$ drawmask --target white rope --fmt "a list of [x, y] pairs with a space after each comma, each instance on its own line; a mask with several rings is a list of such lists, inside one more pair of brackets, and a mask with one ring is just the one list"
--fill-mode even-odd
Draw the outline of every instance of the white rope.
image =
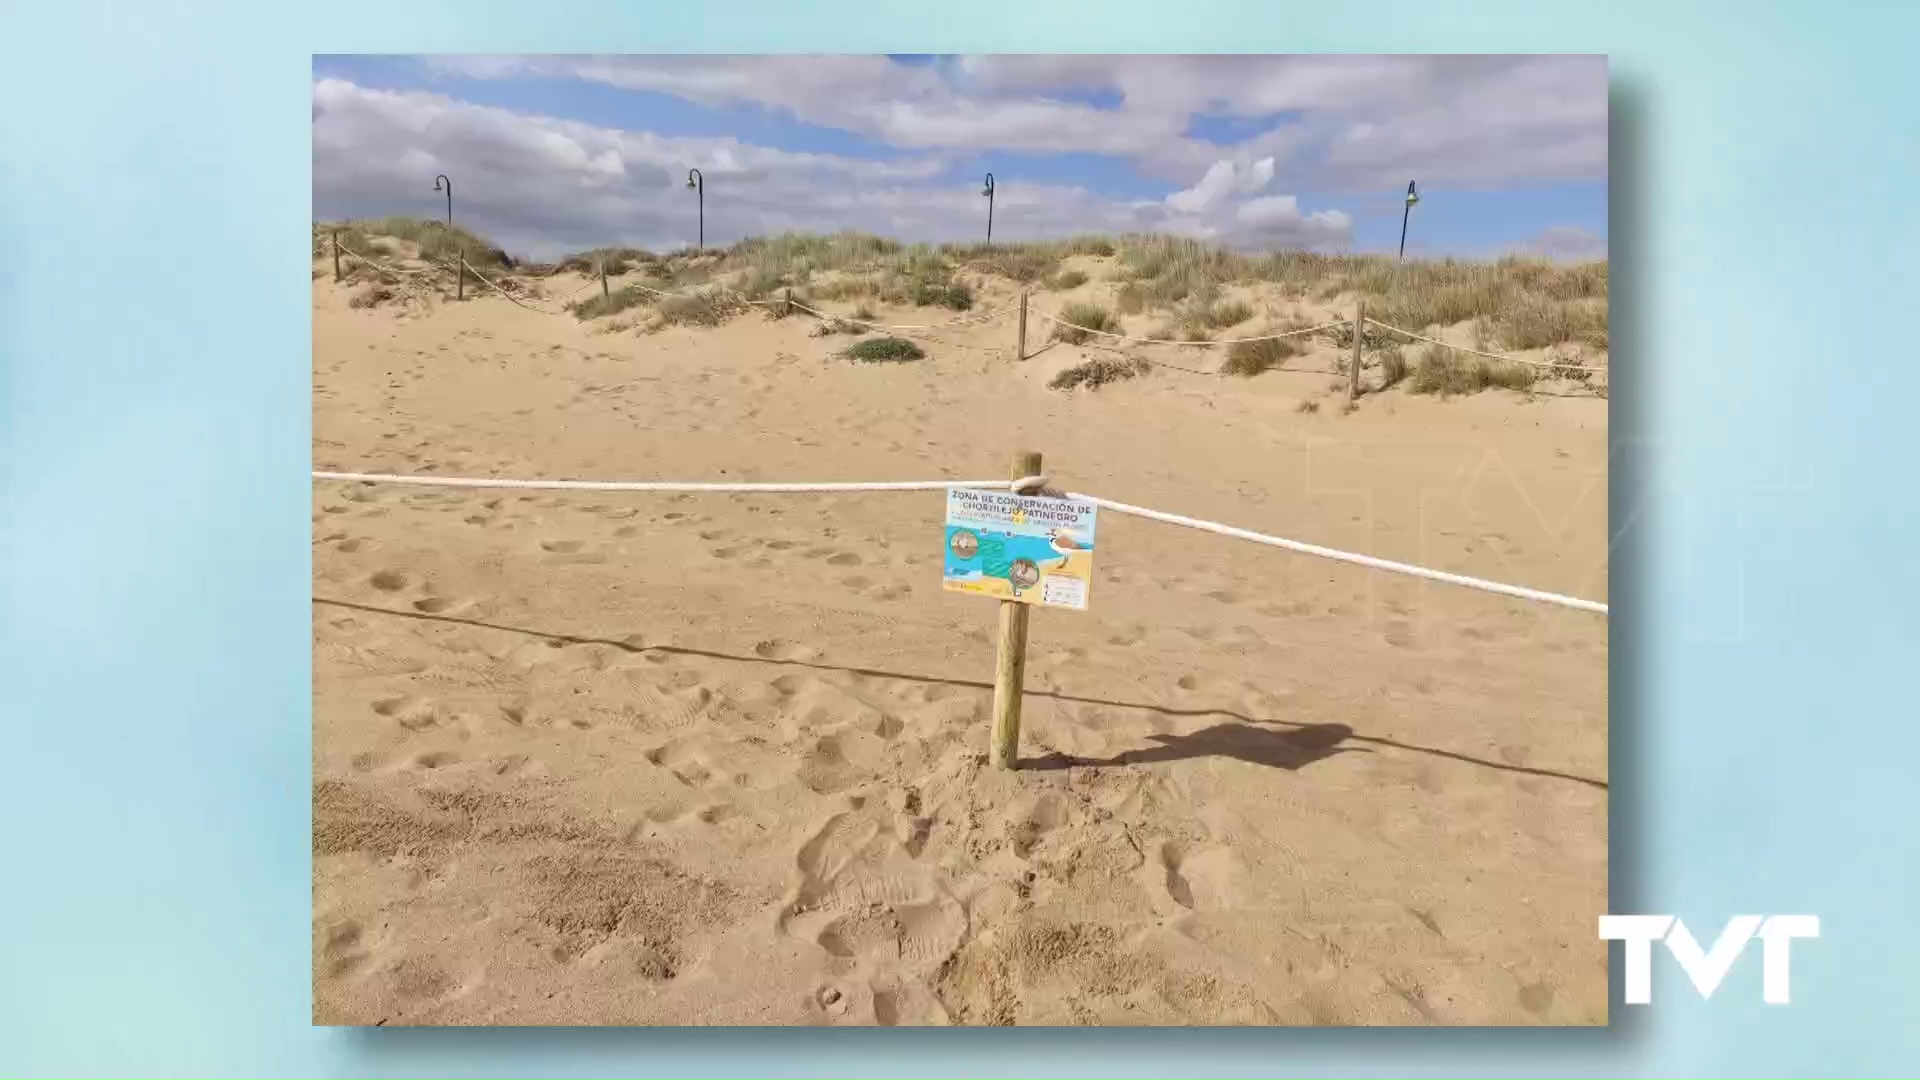
[[1045, 485], [1047, 477], [1030, 477], [1015, 481], [964, 480], [860, 483], [718, 483], [534, 480], [446, 477], [423, 475], [369, 474], [315, 470], [312, 475], [315, 480], [462, 488], [553, 490], [764, 494], [800, 493], [940, 491], [949, 489], [1012, 490], [1021, 485]]
[[1240, 338], [1196, 341], [1144, 338], [1082, 326], [1044, 312], [1034, 312], [1040, 318], [1077, 331], [1144, 344], [1180, 345], [1202, 347], [1226, 346], [1240, 343], [1276, 340], [1312, 334], [1346, 324], [1351, 320], [1341, 320], [1303, 329], [1274, 334]]
[[1001, 490], [1080, 499], [1112, 511], [1366, 567], [1524, 599], [1607, 615], [1607, 604], [1420, 567], [1258, 533], [1214, 522], [1143, 508], [1083, 494], [1051, 491], [1045, 474], [1008, 481], [946, 481], [851, 483], [759, 484], [523, 480], [313, 471], [314, 480], [463, 488], [724, 493], [746, 494], [929, 491], [954, 489]]
[[437, 266], [433, 269], [419, 270], [397, 267], [363, 255], [345, 245], [335, 241], [341, 252], [378, 270], [399, 275], [414, 276], [429, 276], [445, 268]]
[[1539, 361], [1513, 356], [1498, 354], [1461, 346], [1392, 326], [1368, 317], [1364, 321], [1377, 327], [1412, 339], [1487, 358], [1506, 362], [1545, 368], [1582, 370], [1590, 372], [1600, 370], [1599, 366], [1590, 367], [1585, 365]]
[[464, 255], [458, 257], [460, 266], [496, 293], [522, 308], [544, 314], [556, 315], [560, 313], [522, 301], [488, 279], [464, 261]]
[[1248, 541], [1370, 568], [1606, 615], [1609, 607], [1598, 602], [1465, 576], [1333, 549], [1240, 529], [1219, 523], [1138, 507], [1092, 496], [1069, 493], [1070, 497], [1083, 499], [1115, 512], [1228, 536]]

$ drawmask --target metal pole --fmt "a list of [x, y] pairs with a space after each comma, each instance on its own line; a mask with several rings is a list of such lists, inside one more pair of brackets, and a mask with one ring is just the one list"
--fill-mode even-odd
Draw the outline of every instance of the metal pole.
[[1404, 261], [1404, 252], [1409, 218], [1411, 208], [1418, 200], [1415, 183], [1410, 181], [1403, 209], [1403, 225], [1399, 250], [1399, 259]]
[[983, 194], [989, 201], [989, 212], [987, 220], [987, 233], [986, 237], [987, 243], [991, 245], [992, 230], [993, 208], [995, 185], [993, 174], [987, 173], [985, 179]]
[[446, 223], [451, 231], [453, 224], [452, 197], [452, 187], [450, 179], [444, 173], [436, 177], [434, 190], [440, 191], [444, 188], [446, 200]]
[[697, 194], [699, 218], [697, 250], [704, 250], [704, 177], [697, 168], [689, 171], [688, 187], [696, 190]]

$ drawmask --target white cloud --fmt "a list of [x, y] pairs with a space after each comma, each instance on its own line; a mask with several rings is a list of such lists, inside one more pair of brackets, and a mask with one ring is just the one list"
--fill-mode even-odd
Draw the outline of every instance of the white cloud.
[[[663, 249], [691, 243], [696, 231], [696, 199], [684, 187], [688, 169], [700, 168], [706, 187], [706, 235], [710, 244], [779, 231], [856, 229], [918, 241], [968, 240], [984, 234], [985, 204], [975, 183], [946, 183], [947, 161], [931, 154], [881, 160], [779, 150], [716, 137], [665, 137], [474, 105], [436, 94], [373, 90], [339, 79], [322, 79], [313, 86], [314, 213], [324, 218], [409, 214], [437, 217], [442, 206], [432, 178], [443, 172], [455, 179], [455, 219], [519, 254], [540, 258], [615, 242]], [[999, 188], [995, 205], [995, 237], [1041, 239], [1079, 232], [1163, 229], [1250, 246], [1343, 246], [1350, 238], [1350, 220], [1338, 212], [1302, 215], [1286, 197], [1289, 212], [1258, 211], [1253, 221], [1235, 218], [1241, 195], [1266, 188], [1275, 176], [1271, 160], [1244, 166], [1218, 161], [1208, 172], [1223, 189], [1197, 201], [1115, 200], [1069, 185], [1022, 183]]]
[[[1602, 56], [1061, 56], [996, 55], [961, 57], [930, 67], [902, 65], [877, 56], [812, 56], [435, 58], [429, 65], [474, 77], [499, 78], [520, 74], [565, 75], [631, 88], [662, 91], [712, 105], [753, 104], [913, 150], [1094, 151], [1131, 158], [1145, 172], [1177, 181], [1225, 156], [1242, 167], [1272, 155], [1298, 186], [1337, 191], [1377, 190], [1417, 179], [1436, 188], [1565, 179], [1604, 180], [1606, 171], [1607, 68]], [[1284, 126], [1223, 146], [1185, 134], [1194, 115], [1258, 118], [1288, 115]], [[1118, 95], [1119, 107], [1105, 110], [1071, 99], [1090, 91]]]
[[1217, 160], [1196, 185], [1167, 196], [1166, 201], [1171, 208], [1184, 213], [1203, 213], [1217, 207], [1232, 195], [1256, 192], [1266, 187], [1274, 177], [1274, 158], [1266, 157], [1242, 169], [1230, 160]]
[[1543, 230], [1529, 241], [1519, 247], [1520, 252], [1555, 260], [1573, 262], [1604, 259], [1609, 255], [1606, 237], [1580, 226], [1556, 225]]

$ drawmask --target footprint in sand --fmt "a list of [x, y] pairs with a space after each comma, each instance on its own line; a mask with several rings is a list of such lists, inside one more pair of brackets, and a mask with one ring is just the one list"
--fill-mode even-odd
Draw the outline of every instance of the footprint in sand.
[[555, 554], [571, 554], [579, 552], [584, 545], [583, 541], [568, 539], [542, 541], [540, 545], [543, 550]]
[[1231, 849], [1215, 846], [1192, 848], [1179, 841], [1169, 840], [1161, 845], [1157, 862], [1149, 864], [1148, 872], [1158, 871], [1157, 893], [1170, 899], [1182, 909], [1203, 911], [1220, 909], [1230, 906], [1233, 900], [1232, 880], [1235, 868]]
[[372, 574], [368, 580], [370, 585], [375, 589], [386, 592], [395, 592], [406, 588], [410, 580], [409, 576], [405, 572], [394, 569], [385, 569]]
[[430, 701], [409, 696], [401, 696], [379, 700], [373, 703], [372, 708], [377, 715], [391, 719], [410, 731], [422, 731], [435, 727], [438, 721], [436, 710]]

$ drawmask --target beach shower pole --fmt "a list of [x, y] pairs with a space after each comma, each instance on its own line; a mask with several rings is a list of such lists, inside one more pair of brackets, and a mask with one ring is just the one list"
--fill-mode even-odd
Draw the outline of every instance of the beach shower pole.
[[[1021, 710], [1026, 658], [1030, 605], [1016, 600], [1002, 600], [1000, 610], [990, 753], [990, 764], [995, 768], [1015, 770], [1018, 766]], [[1039, 452], [1021, 451], [1012, 457], [1010, 480], [1014, 481], [1040, 475], [1042, 456]]]
[[1408, 223], [1411, 207], [1419, 201], [1415, 182], [1410, 181], [1404, 201], [1403, 216], [1403, 225], [1399, 250], [1399, 259], [1404, 261], [1404, 253]]
[[[458, 251], [458, 244], [452, 235], [453, 224], [452, 187], [450, 178], [444, 174], [436, 175], [434, 188], [436, 192], [444, 190], [446, 201], [446, 223], [449, 230], [449, 238]], [[456, 279], [456, 300], [463, 299], [464, 278], [466, 270], [463, 256], [465, 252], [459, 252], [455, 267]]]
[[687, 187], [697, 192], [699, 220], [697, 250], [704, 251], [704, 177], [697, 168], [689, 170]]
[[989, 209], [987, 220], [987, 232], [986, 243], [991, 246], [993, 209], [993, 198], [995, 190], [995, 183], [993, 174], [987, 172], [982, 195], [988, 199]]

